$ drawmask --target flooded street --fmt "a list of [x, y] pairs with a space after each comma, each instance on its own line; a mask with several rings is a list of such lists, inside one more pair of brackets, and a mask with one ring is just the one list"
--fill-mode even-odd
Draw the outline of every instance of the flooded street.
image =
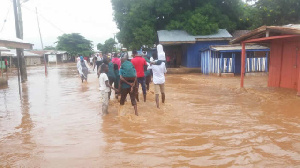
[[245, 77], [245, 89], [239, 89], [240, 78], [222, 78], [198, 74], [178, 75], [167, 75], [166, 84], [166, 104], [161, 105], [161, 109], [156, 109], [152, 83], [146, 101], [138, 103], [139, 117], [135, 117], [129, 99], [125, 104], [127, 115], [123, 117], [117, 117], [119, 104], [116, 100], [111, 100], [109, 108], [109, 115], [103, 117], [98, 113], [101, 113], [100, 95], [96, 74], [89, 74], [88, 83], [82, 83], [77, 74], [75, 64], [67, 64], [54, 67], [49, 67], [49, 76], [45, 78], [43, 67], [34, 67], [28, 68], [28, 82], [22, 85], [22, 95], [20, 100], [18, 92], [17, 77], [14, 70], [9, 76], [9, 87], [0, 89], [0, 167], [199, 167], [300, 167], [300, 99], [294, 90], [267, 88], [267, 77]]

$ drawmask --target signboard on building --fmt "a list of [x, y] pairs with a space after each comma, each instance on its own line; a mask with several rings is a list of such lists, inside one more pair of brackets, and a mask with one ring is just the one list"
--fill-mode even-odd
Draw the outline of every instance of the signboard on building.
[[48, 61], [51, 62], [57, 62], [57, 60], [56, 55], [48, 55]]

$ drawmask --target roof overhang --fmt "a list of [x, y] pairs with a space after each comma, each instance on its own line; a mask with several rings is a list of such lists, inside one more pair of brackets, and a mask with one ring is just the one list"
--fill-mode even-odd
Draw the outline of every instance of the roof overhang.
[[276, 36], [268, 37], [253, 39], [248, 40], [240, 42], [243, 43], [259, 43], [264, 42], [264, 43], [269, 41], [278, 39], [293, 38], [298, 38], [296, 37], [300, 38], [300, 35], [284, 35], [280, 36]]
[[[282, 26], [262, 26], [244, 35], [232, 40], [231, 41], [232, 44], [243, 43], [241, 42], [248, 41], [254, 39], [263, 39], [260, 41], [266, 41], [271, 40], [273, 39], [269, 37], [277, 37], [275, 39], [279, 37], [280, 36], [284, 38], [289, 38], [288, 35], [300, 35], [300, 29], [298, 28]], [[271, 33], [275, 34], [272, 36], [270, 36], [270, 32]], [[258, 40], [253, 40], [256, 41]], [[268, 39], [269, 38], [271, 39]]]
[[0, 52], [6, 51], [6, 52], [10, 51], [8, 48], [4, 47], [0, 47]]
[[160, 44], [165, 45], [173, 45], [188, 44], [193, 44], [196, 42], [194, 41], [160, 41]]
[[230, 38], [196, 38], [196, 41], [229, 41], [232, 39]]
[[20, 42], [19, 40], [17, 41], [12, 40], [0, 39], [0, 46], [14, 48], [30, 49], [34, 48], [33, 47], [33, 44], [28, 43], [24, 42]]
[[[206, 50], [201, 50], [204, 51], [209, 50], [219, 52], [225, 53], [228, 52], [241, 52], [242, 50], [242, 45], [211, 45], [210, 47], [205, 49]], [[269, 47], [264, 46], [260, 45], [254, 45], [250, 44], [252, 45], [246, 45], [245, 47], [246, 51], [263, 51], [265, 52], [270, 51]]]
[[[270, 49], [246, 49], [246, 51], [259, 52], [260, 51], [265, 52], [270, 51]], [[216, 51], [224, 53], [228, 52], [232, 53], [233, 52], [240, 52], [243, 50], [213, 50], [211, 51]]]

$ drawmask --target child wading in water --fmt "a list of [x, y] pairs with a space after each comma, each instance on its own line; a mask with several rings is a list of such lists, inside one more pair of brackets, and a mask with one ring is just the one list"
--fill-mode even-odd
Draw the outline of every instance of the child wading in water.
[[106, 64], [102, 64], [100, 67], [100, 73], [99, 82], [101, 95], [102, 109], [102, 115], [104, 115], [108, 114], [109, 95], [110, 89], [112, 89], [116, 91], [114, 92], [118, 92], [118, 90], [112, 87], [109, 83], [108, 77], [106, 73], [108, 72], [108, 66]]

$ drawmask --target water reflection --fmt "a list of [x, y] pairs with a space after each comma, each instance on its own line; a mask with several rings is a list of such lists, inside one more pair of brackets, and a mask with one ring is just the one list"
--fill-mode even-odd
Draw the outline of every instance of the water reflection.
[[166, 103], [161, 105], [161, 109], [156, 109], [152, 84], [145, 103], [141, 101], [138, 105], [140, 116], [136, 117], [129, 102], [125, 104], [125, 117], [117, 117], [119, 103], [115, 100], [111, 100], [109, 108], [110, 114], [104, 117], [98, 115], [101, 111], [99, 100], [98, 81], [95, 73], [90, 74], [88, 83], [82, 84], [77, 74], [75, 64], [51, 67], [47, 79], [41, 67], [28, 68], [29, 81], [22, 85], [23, 89], [21, 102], [18, 96], [17, 77], [11, 74], [8, 88], [0, 89], [0, 167], [145, 167], [195, 167], [199, 166], [214, 167], [297, 167], [300, 163], [300, 115], [299, 111], [300, 103], [293, 90], [267, 88], [267, 77], [246, 77], [246, 89], [240, 90], [239, 85], [239, 78], [223, 78], [204, 76], [198, 74], [180, 75], [168, 75], [166, 87]]
[[32, 144], [32, 138], [31, 131], [33, 127], [33, 124], [30, 113], [30, 105], [29, 100], [27, 83], [23, 83], [25, 84], [22, 84], [22, 88], [21, 103], [21, 111], [22, 117], [20, 125], [15, 128], [17, 129], [21, 129], [21, 135], [23, 143], [24, 144]]

